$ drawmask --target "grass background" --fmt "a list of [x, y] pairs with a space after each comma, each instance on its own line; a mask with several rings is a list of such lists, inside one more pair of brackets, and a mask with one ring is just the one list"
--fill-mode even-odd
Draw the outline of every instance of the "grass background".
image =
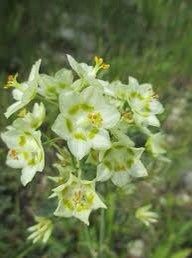
[[[124, 189], [118, 190], [107, 184], [109, 193], [106, 197], [109, 208], [105, 214], [96, 212], [91, 217], [91, 225], [88, 230], [84, 225], [72, 219], [60, 221], [54, 231], [53, 237], [46, 246], [33, 245], [25, 240], [27, 235], [26, 228], [33, 223], [33, 212], [40, 214], [48, 212], [52, 209], [46, 201], [49, 187], [44, 177], [40, 175], [35, 179], [35, 183], [23, 188], [20, 184], [19, 173], [5, 166], [6, 150], [4, 143], [0, 142], [0, 258], [51, 258], [76, 257], [81, 258], [94, 257], [111, 258], [115, 257], [126, 258], [181, 258], [192, 257], [192, 212], [192, 139], [191, 135], [192, 127], [192, 0], [123, 0], [71, 1], [59, 0], [55, 1], [35, 0], [0, 0], [0, 79], [1, 83], [0, 100], [1, 111], [0, 116], [0, 130], [3, 131], [8, 123], [5, 119], [3, 114], [6, 108], [11, 102], [10, 92], [2, 88], [8, 74], [19, 72], [20, 79], [26, 77], [33, 62], [42, 57], [42, 72], [53, 72], [66, 65], [65, 53], [70, 53], [79, 60], [91, 62], [95, 54], [104, 57], [111, 66], [109, 72], [104, 75], [108, 80], [120, 79], [127, 83], [129, 75], [134, 76], [142, 82], [148, 82], [152, 83], [165, 107], [165, 113], [161, 118], [168, 145], [168, 156], [172, 161], [170, 165], [155, 161], [149, 169], [151, 175], [147, 180], [139, 182]], [[152, 203], [155, 210], [159, 212], [160, 222], [148, 229], [134, 219], [135, 208], [148, 203]], [[136, 244], [140, 242], [140, 247], [135, 247], [142, 252], [136, 257], [131, 251]], [[105, 192], [104, 186], [101, 185], [101, 192]], [[50, 173], [52, 168], [48, 165], [47, 169]], [[101, 218], [104, 224], [100, 224]]]

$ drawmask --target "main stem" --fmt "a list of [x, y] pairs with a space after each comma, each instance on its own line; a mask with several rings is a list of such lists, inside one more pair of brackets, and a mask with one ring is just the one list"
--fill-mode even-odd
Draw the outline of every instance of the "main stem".
[[105, 213], [104, 209], [101, 209], [100, 219], [100, 223], [99, 236], [99, 249], [98, 258], [102, 258], [103, 244], [105, 233], [105, 216], [104, 218]]
[[80, 162], [77, 158], [76, 166], [77, 168], [77, 173], [78, 179], [81, 179], [82, 172], [80, 164]]

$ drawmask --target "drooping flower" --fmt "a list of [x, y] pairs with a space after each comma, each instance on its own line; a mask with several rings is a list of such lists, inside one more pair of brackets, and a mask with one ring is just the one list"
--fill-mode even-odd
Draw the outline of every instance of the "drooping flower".
[[143, 84], [139, 85], [138, 81], [132, 77], [129, 77], [129, 89], [128, 102], [130, 106], [133, 113], [135, 122], [138, 124], [145, 126], [150, 125], [159, 127], [160, 125], [159, 121], [156, 116], [157, 114], [161, 114], [163, 112], [163, 108], [161, 104], [158, 100], [156, 95], [155, 95], [153, 90], [151, 84]]
[[106, 208], [106, 206], [101, 200], [95, 191], [95, 185], [94, 181], [81, 180], [71, 174], [70, 178], [69, 179], [66, 183], [59, 185], [57, 188], [53, 189], [53, 194], [49, 197], [57, 197], [58, 199], [58, 206], [54, 213], [55, 216], [64, 217], [72, 217], [72, 216], [77, 218], [84, 222], [85, 224], [89, 225], [89, 217], [92, 210], [95, 210], [99, 208]]
[[9, 118], [11, 115], [27, 105], [35, 96], [37, 92], [38, 83], [39, 75], [39, 70], [41, 62], [41, 60], [39, 60], [33, 65], [29, 76], [28, 81], [22, 83], [18, 83], [16, 79], [16, 77], [10, 77], [13, 79], [9, 79], [9, 81], [6, 87], [15, 87], [15, 88], [12, 93], [13, 94], [13, 98], [17, 101], [10, 106], [9, 106], [6, 112], [5, 113], [6, 118]]
[[120, 115], [115, 107], [107, 103], [102, 95], [101, 91], [93, 87], [89, 87], [85, 89], [80, 93], [78, 93], [71, 91], [67, 91], [60, 94], [59, 101], [60, 113], [52, 127], [52, 130], [62, 138], [66, 140], [69, 148], [72, 153], [76, 158], [80, 160], [89, 152], [91, 148], [98, 150], [108, 149], [111, 146], [109, 134], [107, 130], [115, 126], [119, 120]]
[[21, 129], [20, 130], [12, 126], [8, 126], [6, 132], [1, 134], [1, 138], [6, 144], [9, 149], [6, 162], [7, 165], [13, 168], [17, 168], [22, 170], [21, 181], [24, 186], [31, 181], [37, 172], [41, 172], [44, 167], [44, 153], [41, 142], [41, 132], [39, 131], [26, 132]]
[[28, 231], [32, 233], [27, 238], [28, 240], [32, 240], [33, 244], [35, 244], [37, 242], [41, 242], [45, 244], [48, 240], [52, 232], [53, 228], [53, 224], [51, 220], [45, 217], [40, 217], [36, 216], [35, 219], [35, 221], [38, 223], [28, 228]]
[[63, 68], [56, 73], [55, 76], [49, 76], [45, 74], [41, 74], [39, 80], [39, 84], [38, 93], [48, 99], [55, 100], [59, 97], [58, 96], [62, 90], [68, 88], [72, 85], [73, 81], [73, 76], [72, 71], [71, 71], [67, 69]]
[[123, 145], [125, 144], [119, 143], [114, 143], [111, 147], [111, 148], [102, 153], [101, 154], [101, 163], [98, 165], [97, 170], [97, 181], [105, 181], [111, 178], [112, 182], [116, 185], [121, 187], [125, 185], [129, 182], [130, 182], [131, 178], [134, 178], [147, 176], [147, 172], [146, 169], [140, 160], [140, 158], [144, 150], [143, 148], [136, 148]]
[[158, 156], [166, 153], [166, 151], [164, 147], [165, 147], [165, 138], [163, 134], [161, 133], [158, 133], [154, 134], [150, 135], [150, 136], [147, 141], [145, 147], [146, 145], [146, 149], [151, 152], [154, 157], [157, 157]]
[[151, 205], [147, 205], [142, 207], [141, 207], [137, 209], [135, 214], [136, 218], [140, 220], [142, 222], [147, 226], [150, 226], [151, 223], [154, 223], [158, 222], [158, 214], [155, 212], [150, 211], [151, 207]]

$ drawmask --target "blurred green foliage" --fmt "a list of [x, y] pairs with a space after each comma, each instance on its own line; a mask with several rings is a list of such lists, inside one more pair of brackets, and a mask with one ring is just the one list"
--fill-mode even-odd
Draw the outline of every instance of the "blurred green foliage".
[[[147, 81], [153, 83], [165, 107], [166, 111], [162, 118], [165, 132], [167, 136], [167, 145], [169, 156], [172, 161], [170, 166], [159, 161], [154, 162], [149, 169], [151, 176], [145, 181], [137, 183], [127, 189], [118, 190], [114, 188], [111, 194], [107, 196], [107, 203], [110, 208], [105, 214], [93, 214], [90, 229], [72, 219], [60, 221], [54, 231], [53, 237], [46, 246], [33, 245], [25, 240], [27, 235], [26, 228], [33, 223], [33, 212], [41, 213], [50, 207], [42, 200], [47, 199], [43, 191], [48, 188], [48, 184], [42, 175], [37, 178], [35, 184], [23, 188], [20, 184], [19, 174], [5, 166], [6, 150], [4, 145], [0, 141], [0, 166], [1, 170], [0, 183], [0, 218], [2, 223], [0, 227], [0, 258], [27, 258], [98, 257], [104, 258], [123, 257], [132, 257], [129, 251], [129, 244], [138, 239], [143, 240], [144, 246], [143, 257], [158, 258], [183, 258], [190, 257], [192, 245], [192, 230], [191, 216], [192, 198], [189, 185], [187, 189], [183, 178], [192, 167], [192, 139], [191, 135], [192, 123], [192, 79], [191, 75], [192, 65], [192, 0], [123, 0], [71, 1], [59, 0], [55, 1], [35, 0], [0, 0], [0, 79], [3, 85], [8, 74], [18, 72], [21, 79], [26, 75], [32, 63], [39, 58], [43, 59], [42, 71], [54, 71], [58, 68], [66, 65], [65, 53], [70, 53], [80, 60], [91, 60], [95, 54], [104, 57], [111, 66], [110, 71], [103, 75], [111, 80], [119, 78], [127, 82], [129, 74], [143, 82]], [[140, 224], [135, 222], [134, 215], [135, 208], [141, 204], [151, 202], [160, 215], [160, 222], [149, 229]], [[0, 115], [0, 126], [1, 132], [8, 123], [2, 114], [11, 101], [10, 93], [1, 88], [0, 103], [2, 111]], [[47, 170], [52, 171], [51, 167], [47, 165]], [[104, 225], [100, 223], [102, 215]], [[101, 192], [106, 191], [101, 187]]]

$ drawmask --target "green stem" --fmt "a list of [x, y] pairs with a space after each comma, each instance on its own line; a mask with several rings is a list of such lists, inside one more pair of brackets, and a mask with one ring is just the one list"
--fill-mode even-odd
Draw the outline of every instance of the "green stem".
[[95, 258], [93, 257], [95, 257], [95, 255], [92, 248], [92, 243], [89, 231], [87, 226], [85, 226], [85, 236], [87, 244], [87, 246], [91, 255], [91, 257]]
[[98, 257], [100, 258], [104, 257], [102, 255], [103, 248], [103, 244], [105, 233], [105, 216], [104, 218], [105, 213], [104, 209], [101, 209], [100, 222], [99, 237], [99, 250]]
[[58, 109], [58, 103], [51, 100], [45, 98], [38, 94], [38, 95], [35, 97], [41, 101], [46, 101], [46, 102], [51, 104], [52, 105], [56, 106]]
[[77, 158], [76, 162], [77, 172], [78, 179], [81, 179], [82, 172], [80, 164], [80, 162]]
[[60, 137], [56, 137], [56, 138], [48, 140], [43, 143], [45, 145], [54, 143], [55, 141], [62, 140]]

